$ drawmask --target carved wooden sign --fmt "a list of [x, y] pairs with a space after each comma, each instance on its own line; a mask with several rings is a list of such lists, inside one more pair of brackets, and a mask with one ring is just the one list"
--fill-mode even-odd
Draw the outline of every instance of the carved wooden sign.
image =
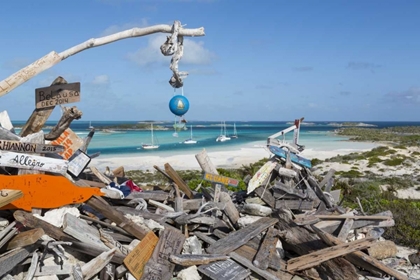
[[230, 259], [223, 261], [212, 262], [214, 263], [199, 266], [198, 269], [199, 271], [208, 277], [215, 280], [220, 280], [237, 279], [239, 280], [247, 278], [251, 273], [249, 270], [240, 265], [234, 261]]
[[51, 144], [56, 145], [62, 145], [65, 147], [65, 151], [61, 153], [58, 153], [65, 159], [69, 159], [74, 153], [74, 152], [84, 145], [83, 140], [77, 136], [77, 134], [73, 132], [70, 128], [67, 128], [57, 139], [51, 142]]
[[140, 279], [143, 274], [144, 268], [146, 264], [150, 258], [159, 239], [153, 232], [154, 231], [149, 231], [145, 237], [141, 241], [127, 256], [124, 260], [124, 263], [130, 272], [136, 279]]
[[63, 152], [64, 150], [64, 146], [58, 145], [39, 144], [37, 143], [23, 142], [7, 140], [0, 140], [0, 150], [16, 152], [31, 153], [56, 153]]
[[78, 81], [77, 83], [59, 84], [48, 87], [40, 88], [35, 89], [36, 108], [38, 109], [41, 108], [52, 107], [63, 104], [71, 103], [80, 101], [80, 84]]
[[209, 173], [205, 173], [203, 179], [214, 183], [218, 183], [235, 187], [239, 184], [239, 180], [223, 176]]
[[67, 171], [68, 165], [68, 161], [60, 159], [51, 158], [39, 156], [30, 155], [21, 153], [10, 152], [6, 152], [0, 151], [0, 166], [19, 168], [33, 170], [44, 171], [63, 174]]

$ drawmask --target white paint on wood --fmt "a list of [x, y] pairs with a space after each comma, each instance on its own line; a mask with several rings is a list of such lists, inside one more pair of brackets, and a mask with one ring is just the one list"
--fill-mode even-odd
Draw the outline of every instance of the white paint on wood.
[[0, 151], [0, 166], [11, 167], [32, 170], [45, 171], [55, 173], [64, 174], [67, 170], [68, 166], [68, 162], [66, 160], [50, 158], [39, 156], [30, 155], [21, 153], [9, 152]]
[[14, 133], [15, 133], [14, 128], [12, 124], [9, 116], [7, 111], [3, 111], [1, 112], [0, 113], [0, 126]]

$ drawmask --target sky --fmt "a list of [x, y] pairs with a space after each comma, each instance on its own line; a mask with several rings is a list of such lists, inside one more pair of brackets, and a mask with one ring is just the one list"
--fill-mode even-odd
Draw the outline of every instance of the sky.
[[[205, 37], [184, 37], [184, 55], [179, 62], [179, 70], [189, 72], [182, 89], [174, 90], [168, 83], [172, 73], [169, 67], [171, 57], [162, 56], [159, 48], [168, 34], [159, 33], [142, 37], [130, 38], [83, 51], [60, 62], [0, 98], [0, 112], [6, 110], [12, 120], [27, 120], [35, 108], [35, 89], [49, 86], [57, 76], [62, 76], [70, 83], [81, 82], [81, 101], [64, 106], [75, 106], [83, 112], [82, 121], [115, 120], [174, 120], [175, 116], [168, 109], [169, 100], [176, 94], [182, 94], [189, 99], [190, 108], [185, 116], [186, 120], [219, 121], [288, 121], [303, 117], [308, 121], [420, 121], [420, 1], [390, 0], [324, 0], [320, 1], [308, 0], [285, 1], [279, 0], [76, 0], [69, 1], [51, 0], [15, 0], [2, 2], [0, 61], [0, 80], [5, 79], [22, 68], [52, 51], [61, 52], [91, 38], [97, 38], [136, 27], [142, 28], [159, 24], [171, 25], [178, 19], [185, 28], [205, 28]], [[61, 108], [56, 106], [49, 120], [58, 120], [61, 115]]]

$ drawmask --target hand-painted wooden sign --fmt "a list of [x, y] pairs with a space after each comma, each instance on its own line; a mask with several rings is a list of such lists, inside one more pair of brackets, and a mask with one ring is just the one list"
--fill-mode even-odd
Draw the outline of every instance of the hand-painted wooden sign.
[[33, 170], [44, 171], [63, 174], [67, 171], [68, 165], [68, 161], [60, 159], [51, 158], [45, 157], [12, 152], [6, 152], [0, 151], [0, 166], [12, 167], [17, 168]]
[[31, 153], [56, 153], [63, 152], [64, 150], [64, 146], [58, 145], [39, 144], [37, 143], [23, 142], [7, 140], [0, 140], [0, 150], [16, 152]]
[[248, 195], [250, 193], [263, 184], [269, 177], [271, 173], [274, 169], [276, 167], [277, 163], [276, 161], [268, 161], [257, 171], [251, 179], [248, 184], [247, 191]]
[[78, 177], [83, 171], [87, 166], [90, 163], [91, 159], [89, 156], [79, 149], [69, 158], [68, 171], [68, 173], [75, 177]]
[[30, 174], [26, 175], [0, 175], [0, 189], [9, 189], [22, 190], [23, 196], [0, 209], [22, 209], [30, 212], [32, 208], [38, 208], [45, 209], [56, 208], [70, 204], [75, 204], [84, 202], [89, 199], [92, 195], [103, 195], [99, 188], [87, 187], [79, 187], [70, 182], [68, 179], [62, 176], [58, 176], [39, 174]]
[[204, 180], [216, 183], [221, 183], [219, 184], [227, 185], [235, 187], [239, 184], [239, 180], [223, 176], [209, 173], [205, 173], [203, 178]]
[[58, 138], [50, 143], [50, 144], [57, 145], [62, 145], [65, 147], [65, 151], [61, 153], [58, 153], [65, 159], [69, 159], [74, 153], [74, 152], [84, 145], [83, 140], [77, 136], [77, 134], [73, 132], [70, 128], [67, 128]]
[[230, 259], [223, 261], [212, 262], [214, 263], [199, 266], [198, 269], [199, 271], [211, 279], [218, 280], [238, 279], [239, 280], [247, 278], [251, 273], [251, 271], [245, 268], [234, 261]]
[[63, 104], [71, 103], [80, 101], [80, 84], [78, 81], [77, 83], [59, 84], [48, 87], [40, 88], [35, 89], [36, 108], [38, 109], [41, 108], [52, 107]]
[[150, 258], [159, 239], [154, 233], [153, 231], [149, 231], [145, 237], [141, 241], [127, 256], [124, 260], [125, 265], [133, 276], [137, 279], [140, 279], [143, 274], [144, 268], [146, 264]]
[[[290, 158], [293, 163], [309, 168], [312, 168], [311, 160], [304, 158], [292, 152], [290, 152]], [[278, 157], [285, 159], [287, 158], [287, 152], [283, 149], [279, 147], [270, 145], [269, 147], [268, 147], [270, 151]]]

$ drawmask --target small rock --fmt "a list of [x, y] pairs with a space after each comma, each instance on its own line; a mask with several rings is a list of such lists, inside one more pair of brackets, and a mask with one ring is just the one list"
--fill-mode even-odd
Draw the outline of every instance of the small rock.
[[184, 243], [183, 248], [182, 254], [202, 254], [202, 246], [200, 242], [196, 236], [192, 236], [192, 237], [187, 238]]
[[201, 276], [199, 274], [196, 266], [194, 265], [195, 266], [191, 266], [185, 269], [180, 271], [177, 276], [178, 279], [183, 280], [201, 280]]
[[420, 264], [420, 251], [417, 252], [409, 255], [408, 258], [411, 263], [411, 264], [415, 265], [416, 264]]
[[386, 258], [395, 257], [397, 253], [397, 248], [394, 242], [388, 240], [386, 241], [381, 241], [377, 242], [367, 250], [370, 256], [376, 259], [381, 260]]

